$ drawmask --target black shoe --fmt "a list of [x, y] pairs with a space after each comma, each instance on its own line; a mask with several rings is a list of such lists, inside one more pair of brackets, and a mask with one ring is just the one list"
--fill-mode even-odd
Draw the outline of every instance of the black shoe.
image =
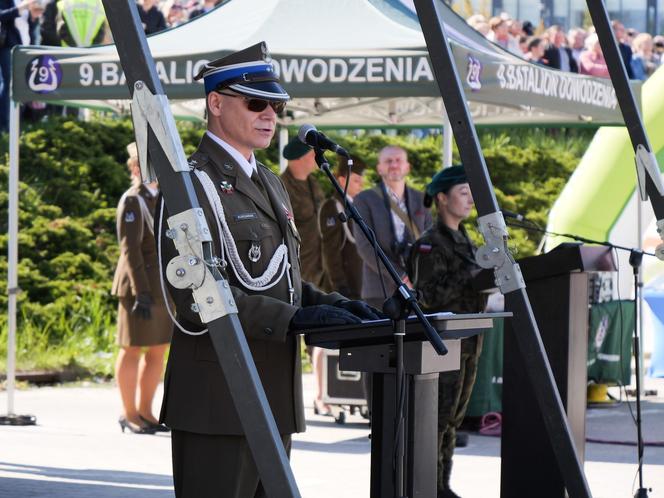
[[153, 430], [155, 432], [170, 432], [170, 430], [166, 425], [159, 423], [154, 423], [139, 415], [139, 417], [146, 427]]
[[448, 488], [444, 490], [438, 490], [437, 497], [438, 498], [462, 498], [451, 490], [451, 489]]
[[124, 433], [126, 428], [135, 434], [154, 434], [155, 430], [147, 426], [139, 425], [132, 422], [128, 420], [125, 416], [121, 416], [118, 421], [122, 431]]
[[464, 433], [456, 433], [455, 447], [460, 448], [466, 447], [468, 444], [469, 438], [468, 434]]

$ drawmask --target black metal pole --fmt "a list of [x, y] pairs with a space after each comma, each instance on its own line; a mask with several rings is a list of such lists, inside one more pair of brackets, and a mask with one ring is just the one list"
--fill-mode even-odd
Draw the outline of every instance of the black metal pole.
[[529, 376], [544, 420], [546, 429], [570, 498], [585, 498], [591, 496], [581, 462], [576, 452], [571, 431], [542, 342], [519, 269], [507, 249], [507, 234], [504, 221], [499, 211], [488, 172], [462, 88], [445, 30], [441, 6], [439, 0], [415, 0], [416, 9], [425, 38], [437, 83], [447, 111], [477, 209], [481, 232], [488, 243], [478, 253], [478, 262], [481, 266], [494, 268], [497, 284], [513, 305], [513, 321], [518, 347], [527, 369], [524, 374]]
[[395, 438], [396, 442], [395, 453], [395, 485], [394, 494], [395, 498], [405, 498], [405, 470], [406, 466], [405, 457], [405, 435], [407, 424], [407, 419], [405, 401], [406, 380], [404, 369], [404, 359], [403, 352], [405, 332], [405, 320], [403, 317], [394, 323], [396, 354], [395, 363], [396, 361], [396, 394], [395, 398], [397, 407], [395, 425]]
[[642, 435], [641, 389], [640, 368], [640, 336], [638, 331], [639, 321], [641, 319], [640, 298], [642, 287], [639, 276], [639, 270], [641, 266], [643, 256], [643, 252], [639, 250], [631, 250], [629, 261], [633, 268], [634, 288], [634, 303], [635, 309], [634, 322], [633, 349], [634, 353], [636, 376], [636, 414], [638, 469], [639, 487], [634, 498], [648, 498], [648, 491], [643, 485], [643, 467], [644, 445]]
[[[602, 48], [602, 52], [606, 61], [610, 76], [629, 136], [636, 153], [640, 145], [650, 154], [653, 150], [650, 143], [634, 96], [632, 92], [622, 56], [603, 0], [587, 0], [587, 5]], [[664, 197], [658, 190], [650, 175], [645, 174], [645, 188], [651, 202], [657, 220], [664, 220]]]
[[[300, 497], [285, 449], [272, 414], [237, 314], [237, 309], [226, 282], [214, 264], [211, 242], [202, 241], [202, 255], [217, 284], [217, 289], [225, 289], [226, 303], [217, 302], [210, 296], [207, 301], [226, 310], [235, 310], [207, 323], [211, 340], [228, 385], [263, 486], [269, 498], [296, 498]], [[103, 0], [106, 16], [114, 36], [117, 49], [131, 95], [145, 86], [152, 95], [163, 96], [164, 94], [143, 30], [134, 0]], [[147, 131], [148, 153], [149, 161], [156, 173], [166, 203], [172, 218], [183, 213], [194, 212], [200, 205], [196, 196], [190, 172], [181, 165], [171, 164], [160, 138], [181, 151], [181, 139], [169, 135], [169, 131], [162, 128], [156, 131], [150, 125]], [[203, 234], [210, 232], [203, 222], [199, 223]], [[169, 107], [160, 110], [172, 119]], [[194, 228], [180, 226], [182, 230]]]

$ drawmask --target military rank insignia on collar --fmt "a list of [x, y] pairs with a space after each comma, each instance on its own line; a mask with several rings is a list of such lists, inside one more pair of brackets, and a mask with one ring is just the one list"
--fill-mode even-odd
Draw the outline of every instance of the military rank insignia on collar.
[[222, 181], [219, 186], [223, 194], [232, 194], [234, 191], [234, 187], [227, 181]]

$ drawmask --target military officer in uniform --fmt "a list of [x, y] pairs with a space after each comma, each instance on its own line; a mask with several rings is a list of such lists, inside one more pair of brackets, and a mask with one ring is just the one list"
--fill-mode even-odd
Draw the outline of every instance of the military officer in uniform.
[[[341, 199], [336, 193], [322, 204], [319, 217], [322, 237], [322, 253], [323, 267], [333, 289], [352, 299], [360, 299], [362, 287], [362, 260], [358, 253], [353, 227], [355, 223], [350, 219], [343, 224], [338, 215], [346, 210]], [[347, 161], [345, 157], [340, 156], [334, 174], [342, 188], [347, 188], [347, 199], [351, 204], [355, 196], [362, 191], [364, 183], [363, 173], [367, 165], [358, 157], [352, 156], [353, 163], [351, 173], [349, 178]]]
[[[420, 293], [420, 303], [426, 312], [448, 311], [458, 313], [475, 313], [485, 311], [486, 298], [472, 288], [472, 276], [480, 269], [475, 260], [475, 249], [461, 222], [469, 216], [474, 204], [463, 166], [454, 166], [442, 170], [433, 177], [426, 189], [425, 204], [430, 205], [435, 200], [438, 214], [437, 224], [425, 232], [414, 244], [409, 261], [409, 274], [414, 286]], [[438, 498], [459, 498], [450, 488], [450, 480], [457, 430], [463, 420], [475, 380], [482, 343], [481, 335], [462, 340], [462, 348], [460, 370], [440, 373], [439, 380], [438, 431]]]
[[[362, 282], [362, 260], [358, 253], [353, 228], [354, 222], [350, 219], [344, 223], [340, 220], [340, 214], [345, 211], [342, 199], [335, 193], [321, 205], [319, 217], [319, 224], [321, 228], [322, 242], [322, 261], [324, 270], [332, 289], [352, 299], [360, 299]], [[353, 164], [351, 174], [348, 174], [348, 163], [345, 157], [339, 156], [337, 166], [334, 171], [335, 176], [341, 187], [346, 188], [348, 202], [352, 202], [353, 198], [363, 190], [363, 175], [366, 165], [359, 157], [352, 156]], [[314, 347], [311, 353], [313, 368], [316, 380], [316, 389], [314, 401], [314, 410], [316, 414], [327, 415], [332, 415], [331, 408], [322, 402], [323, 386], [323, 349]]]
[[157, 201], [158, 188], [156, 183], [141, 184], [136, 144], [132, 143], [126, 147], [129, 155], [127, 163], [132, 179], [132, 187], [124, 193], [119, 202], [116, 217], [117, 236], [120, 247], [120, 254], [112, 286], [112, 294], [118, 297], [117, 342], [120, 347], [115, 366], [115, 377], [123, 404], [123, 413], [119, 420], [122, 431], [128, 430], [134, 433], [143, 434], [169, 430], [157, 422], [152, 410], [152, 404], [155, 392], [161, 379], [165, 352], [171, 339], [171, 325], [161, 288], [153, 225], [153, 215]]
[[321, 232], [319, 224], [319, 212], [324, 199], [324, 194], [317, 180], [312, 174], [317, 168], [313, 149], [299, 140], [297, 136], [292, 138], [284, 148], [283, 153], [284, 158], [288, 159], [288, 166], [280, 176], [291, 200], [296, 227], [302, 239], [308, 243], [301, 248], [300, 260], [302, 265], [301, 270], [303, 280], [311, 283], [324, 290], [330, 290], [329, 282], [323, 269], [321, 246]]
[[[204, 79], [208, 120], [208, 129], [190, 160], [196, 193], [212, 233], [215, 255], [219, 260], [219, 267], [228, 277], [238, 309], [238, 315], [279, 431], [288, 451], [291, 433], [304, 431], [299, 338], [296, 331], [322, 325], [355, 323], [375, 315], [365, 303], [348, 300], [338, 293], [326, 294], [302, 279], [298, 256], [301, 239], [293, 220], [293, 209], [285, 187], [278, 177], [256, 160], [253, 151], [269, 145], [274, 133], [278, 114], [283, 111], [289, 96], [280, 84], [264, 43], [260, 43], [207, 64], [195, 78]], [[168, 285], [176, 305], [177, 317], [166, 374], [161, 420], [171, 428], [174, 483], [177, 498], [248, 498], [264, 495], [243, 429], [209, 336], [197, 313], [192, 311], [193, 296], [189, 290], [178, 290]], [[177, 254], [166, 233], [167, 212], [162, 202], [156, 221], [163, 267]]]

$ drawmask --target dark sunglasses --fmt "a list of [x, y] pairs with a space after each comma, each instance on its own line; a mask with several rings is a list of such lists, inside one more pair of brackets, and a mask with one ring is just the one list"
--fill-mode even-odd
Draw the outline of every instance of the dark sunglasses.
[[284, 111], [287, 103], [286, 101], [274, 101], [262, 99], [245, 97], [246, 96], [241, 95], [226, 93], [219, 91], [216, 92], [220, 94], [231, 97], [243, 98], [248, 110], [252, 112], [261, 112], [265, 110], [268, 105], [271, 106], [275, 113], [279, 114]]

